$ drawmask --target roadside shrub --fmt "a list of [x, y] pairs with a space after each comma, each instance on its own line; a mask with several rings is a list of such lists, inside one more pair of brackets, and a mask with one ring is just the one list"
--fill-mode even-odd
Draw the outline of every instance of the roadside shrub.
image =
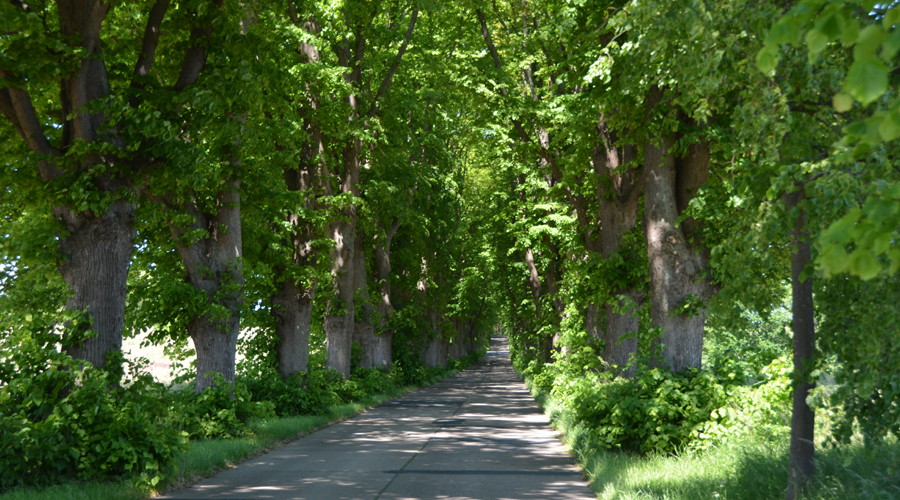
[[466, 355], [460, 358], [450, 358], [448, 362], [448, 368], [452, 370], [463, 370], [473, 365], [483, 357], [486, 355], [486, 349], [481, 349], [479, 350], [473, 350]]
[[216, 374], [214, 385], [197, 394], [190, 389], [176, 391], [172, 396], [179, 426], [192, 439], [228, 438], [250, 436], [254, 433], [246, 425], [251, 418], [274, 416], [274, 404], [269, 401], [254, 401], [246, 386], [239, 381], [232, 385], [225, 381], [221, 374]]
[[697, 440], [690, 445], [695, 449], [702, 449], [744, 436], [751, 435], [767, 442], [779, 442], [788, 436], [790, 427], [792, 383], [792, 362], [786, 355], [774, 360], [760, 371], [761, 380], [752, 386], [734, 386], [729, 388], [729, 394], [726, 404], [711, 413], [710, 420], [696, 429]]
[[328, 407], [339, 403], [339, 397], [333, 389], [332, 384], [337, 382], [339, 377], [328, 376], [324, 371], [315, 369], [308, 372], [299, 372], [286, 379], [274, 371], [254, 377], [243, 377], [239, 380], [246, 386], [251, 395], [252, 401], [272, 403], [275, 414], [282, 417], [289, 416], [323, 414]]
[[605, 448], [644, 453], [668, 453], [686, 445], [696, 436], [695, 429], [710, 420], [711, 414], [726, 404], [726, 390], [711, 374], [691, 370], [675, 374], [665, 370], [654, 369], [644, 371], [635, 379], [617, 378], [603, 383], [600, 376], [590, 372], [581, 377], [561, 377], [555, 383], [552, 396], [565, 406], [573, 410], [575, 418], [589, 427], [594, 441]]
[[136, 370], [121, 384], [122, 354], [110, 353], [107, 366], [99, 369], [77, 361], [55, 349], [59, 338], [48, 328], [42, 331], [13, 330], [0, 340], [0, 489], [29, 485], [49, 484], [65, 479], [98, 480], [116, 476], [133, 475], [146, 484], [155, 485], [170, 474], [174, 457], [186, 447], [187, 439], [183, 434], [172, 429], [173, 418], [166, 400], [166, 388], [146, 375], [138, 375]]
[[391, 389], [396, 387], [390, 373], [377, 369], [369, 369], [357, 367], [353, 370], [351, 380], [356, 381], [360, 390], [367, 394], [383, 394], [388, 393]]
[[408, 357], [404, 359], [395, 359], [393, 363], [391, 372], [395, 382], [399, 386], [412, 386], [425, 385], [434, 375], [434, 370], [427, 367], [418, 359], [412, 357]]

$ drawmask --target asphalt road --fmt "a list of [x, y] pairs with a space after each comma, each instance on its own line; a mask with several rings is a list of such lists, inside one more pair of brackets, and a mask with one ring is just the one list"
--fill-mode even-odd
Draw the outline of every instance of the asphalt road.
[[181, 490], [160, 497], [167, 500], [254, 500], [261, 499], [284, 500], [358, 500], [428, 500], [509, 500], [530, 499], [585, 500], [596, 498], [511, 366], [506, 337], [494, 337], [487, 356], [471, 368], [441, 382], [398, 398], [343, 422], [324, 429]]

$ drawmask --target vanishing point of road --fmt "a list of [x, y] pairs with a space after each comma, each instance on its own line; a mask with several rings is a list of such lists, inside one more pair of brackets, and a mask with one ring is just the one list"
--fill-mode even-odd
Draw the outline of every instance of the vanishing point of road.
[[473, 367], [447, 379], [384, 404], [338, 424], [323, 429], [185, 488], [161, 497], [166, 500], [429, 500], [516, 500], [523, 499], [588, 500], [596, 498], [526, 389], [511, 367], [506, 337], [493, 337], [488, 355]]

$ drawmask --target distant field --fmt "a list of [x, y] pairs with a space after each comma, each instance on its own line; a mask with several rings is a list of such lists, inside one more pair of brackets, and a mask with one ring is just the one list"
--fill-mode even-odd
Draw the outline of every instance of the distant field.
[[[164, 383], [169, 383], [173, 379], [170, 372], [173, 361], [164, 354], [164, 346], [158, 345], [149, 345], [145, 347], [141, 347], [142, 342], [146, 340], [147, 334], [143, 333], [138, 336], [133, 338], [127, 338], [123, 340], [123, 353], [127, 359], [134, 361], [140, 358], [145, 358], [150, 362], [147, 366], [147, 371], [157, 380]], [[183, 364], [188, 364], [193, 359], [187, 359]], [[194, 344], [189, 340], [189, 345], [192, 350]]]
[[[133, 338], [127, 338], [123, 340], [123, 352], [127, 360], [135, 361], [140, 358], [146, 358], [149, 362], [146, 371], [152, 375], [157, 381], [168, 384], [172, 381], [171, 368], [175, 361], [166, 356], [164, 352], [164, 346], [160, 345], [149, 345], [143, 348], [141, 345], [147, 338], [147, 333], [143, 333]], [[180, 363], [188, 367], [194, 359], [194, 356], [191, 356]], [[240, 362], [244, 357], [239, 350], [236, 357], [236, 361]], [[193, 350], [194, 346], [192, 340], [188, 339], [188, 348]], [[241, 332], [242, 336], [248, 332]]]

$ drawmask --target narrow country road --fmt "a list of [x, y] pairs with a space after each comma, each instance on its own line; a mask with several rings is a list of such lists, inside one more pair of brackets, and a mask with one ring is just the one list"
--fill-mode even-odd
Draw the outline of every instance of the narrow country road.
[[339, 424], [324, 429], [186, 488], [161, 497], [168, 500], [222, 499], [227, 500], [271, 499], [276, 500], [374, 500], [417, 500], [434, 499], [457, 500], [529, 499], [586, 500], [595, 498], [527, 390], [511, 367], [506, 337], [494, 337], [488, 355], [471, 368], [455, 376], [382, 405]]

